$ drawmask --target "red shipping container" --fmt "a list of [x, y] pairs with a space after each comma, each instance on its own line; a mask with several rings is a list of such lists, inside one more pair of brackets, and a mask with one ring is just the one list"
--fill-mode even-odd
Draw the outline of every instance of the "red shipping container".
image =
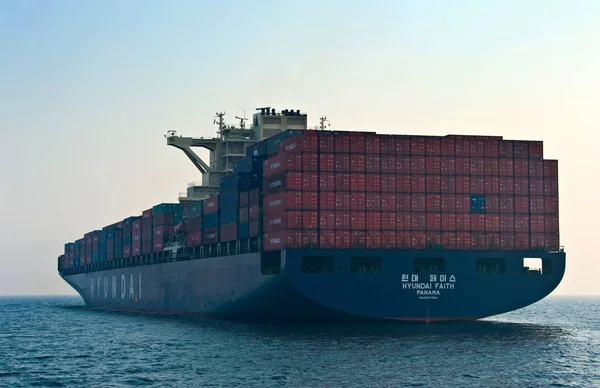
[[[411, 191], [411, 176], [406, 174], [401, 174], [403, 175], [396, 175], [396, 192], [403, 193], [410, 193]], [[368, 175], [367, 178], [368, 180]]]
[[302, 156], [302, 170], [305, 171], [318, 171], [319, 169], [319, 155], [316, 153], [303, 153]]
[[383, 211], [382, 213], [381, 226], [382, 230], [396, 230], [397, 228], [397, 213], [394, 211]]
[[288, 231], [284, 230], [282, 231], [265, 233], [263, 237], [263, 248], [265, 251], [280, 250], [285, 249], [288, 244]]
[[[264, 216], [263, 227], [265, 232], [270, 232], [282, 230], [292, 227], [302, 226], [302, 212], [298, 211], [290, 211], [288, 212], [284, 211], [278, 213], [268, 214]], [[294, 226], [290, 226], [289, 217], [290, 213], [292, 213], [292, 225]]]
[[456, 221], [457, 231], [460, 231], [467, 232], [471, 230], [471, 215], [468, 213], [456, 213]]
[[514, 147], [514, 157], [517, 158], [528, 158], [529, 156], [528, 142], [526, 141], [513, 141]]
[[395, 194], [383, 193], [382, 192], [381, 199], [381, 210], [386, 211], [384, 212], [391, 211], [395, 211], [397, 208], [397, 198]]
[[484, 140], [480, 138], [476, 138], [478, 139], [471, 139], [470, 144], [470, 155], [472, 156], [479, 157], [483, 157], [485, 154], [485, 149]]
[[424, 175], [412, 175], [411, 178], [411, 189], [412, 193], [422, 193], [426, 192], [426, 187], [427, 177]]
[[456, 193], [460, 193], [464, 194], [472, 192], [471, 191], [471, 177], [469, 176], [457, 176], [456, 179]]
[[536, 250], [540, 249], [544, 249], [546, 246], [545, 238], [545, 234], [543, 233], [532, 233], [531, 236], [531, 249]]
[[[351, 212], [349, 211], [335, 211], [335, 229], [348, 230], [352, 229], [351, 228]], [[306, 226], [305, 226], [305, 228], [311, 228]]]
[[456, 212], [459, 213], [466, 213], [470, 212], [471, 208], [471, 200], [470, 195], [458, 194], [456, 196]]
[[486, 188], [485, 184], [486, 180], [483, 176], [475, 176], [471, 177], [471, 188], [470, 192], [472, 193], [476, 193], [480, 194], [486, 192]]
[[209, 228], [204, 230], [203, 232], [203, 236], [204, 244], [214, 244], [218, 242], [218, 228], [214, 227], [216, 228]]
[[394, 174], [381, 174], [381, 188], [382, 192], [395, 192], [397, 183], [396, 182], [396, 175]]
[[502, 158], [513, 158], [514, 156], [514, 141], [502, 140], [499, 144], [499, 156]]
[[[249, 221], [249, 208], [247, 207], [241, 207], [239, 210], [239, 222], [242, 223], [247, 224]], [[200, 217], [193, 217], [196, 218], [202, 218]]]
[[440, 160], [440, 173], [443, 175], [455, 175], [456, 173], [456, 160], [455, 158], [447, 157], [442, 157]]
[[459, 232], [456, 234], [457, 238], [457, 249], [464, 250], [470, 250], [471, 248], [471, 236], [470, 232]]
[[381, 234], [381, 248], [384, 249], [396, 249], [396, 232], [394, 231], [382, 231]]
[[500, 217], [500, 231], [503, 232], [514, 232], [515, 230], [515, 216], [511, 214], [501, 214]]
[[544, 233], [545, 231], [545, 217], [546, 216], [537, 214], [535, 215], [531, 215], [530, 218], [531, 225], [530, 230], [533, 233]]
[[534, 177], [543, 177], [544, 175], [544, 167], [543, 160], [540, 160], [532, 159], [530, 160], [529, 161], [529, 176]]
[[529, 179], [530, 193], [532, 195], [544, 195], [544, 179], [542, 178], [533, 178], [533, 177]]
[[353, 172], [363, 172], [363, 174], [366, 170], [366, 156], [363, 154], [351, 154], [350, 157], [350, 171]]
[[486, 212], [491, 213], [500, 213], [500, 201], [499, 196], [495, 195], [487, 195], [486, 198], [485, 208]]
[[528, 214], [530, 211], [529, 197], [527, 196], [516, 196], [515, 199], [515, 213]]
[[513, 176], [514, 174], [514, 160], [512, 159], [500, 159], [499, 162], [499, 175], [502, 176]]
[[427, 237], [426, 232], [422, 231], [413, 231], [412, 233], [411, 231], [412, 247], [414, 249], [425, 249], [427, 246]]
[[411, 157], [411, 173], [414, 174], [425, 174], [427, 169], [426, 166], [426, 156], [421, 156], [415, 155]]
[[467, 157], [456, 157], [455, 164], [455, 170], [457, 175], [470, 175], [470, 170], [471, 168], [470, 163], [470, 159]]
[[441, 157], [435, 156], [428, 156], [426, 159], [426, 173], [429, 174], [434, 174], [436, 175], [441, 173]]
[[365, 230], [366, 228], [366, 215], [364, 211], [359, 211], [361, 212], [351, 212], [351, 229], [354, 230]]
[[335, 173], [326, 172], [322, 172], [320, 173], [319, 174], [319, 187], [321, 191], [334, 191], [336, 182], [335, 179]]
[[250, 206], [255, 205], [259, 205], [260, 203], [260, 192], [258, 188], [254, 189], [252, 189], [249, 193], [249, 204]]
[[396, 243], [397, 249], [411, 249], [412, 247], [412, 237], [410, 232], [408, 232], [400, 231], [396, 233]]
[[456, 177], [454, 176], [442, 176], [441, 179], [441, 192], [444, 193], [449, 193], [453, 194], [456, 193]]
[[350, 135], [346, 133], [335, 133], [335, 152], [342, 153], [349, 153], [350, 151]]
[[495, 176], [489, 177], [491, 176], [487, 176], [483, 179], [485, 179], [485, 193], [488, 194], [497, 194], [500, 192], [499, 183], [499, 177]]
[[305, 191], [318, 191], [319, 189], [319, 173], [317, 172], [306, 172], [302, 173], [302, 189]]
[[486, 229], [486, 218], [485, 214], [471, 214], [471, 230], [474, 232], [484, 232]]
[[411, 172], [411, 157], [409, 156], [396, 156], [396, 173], [403, 174], [410, 174]]
[[[287, 163], [284, 163], [284, 159], [282, 154], [279, 154], [267, 159], [263, 162], [263, 175], [265, 178], [273, 175], [283, 173], [287, 171]], [[301, 154], [294, 154], [294, 164], [296, 164], [296, 160], [298, 157], [301, 162]]]
[[[302, 208], [306, 210], [317, 210], [319, 207], [319, 193], [317, 192], [306, 192], [302, 193]], [[292, 206], [291, 205], [291, 203], [288, 199], [288, 205]]]
[[515, 248], [519, 250], [529, 250], [530, 248], [530, 242], [529, 233], [516, 233], [515, 236]]
[[514, 250], [515, 248], [515, 237], [514, 233], [501, 233], [500, 236], [500, 248], [503, 250]]
[[348, 154], [341, 154], [337, 153], [339, 154], [335, 154], [335, 171], [338, 172], [349, 172], [351, 171], [350, 162], [350, 155]]
[[219, 210], [219, 196], [218, 194], [216, 195], [208, 198], [204, 200], [204, 204], [203, 207], [204, 214], [216, 212]]
[[457, 230], [456, 219], [456, 214], [454, 213], [442, 213], [441, 216], [442, 231], [455, 231]]
[[556, 216], [559, 212], [559, 202], [557, 197], [550, 197], [546, 196], [545, 198], [544, 196], [544, 206], [545, 214], [550, 215], [555, 214]]
[[307, 211], [303, 211], [301, 212], [302, 216], [302, 226], [300, 226], [304, 229], [309, 229], [314, 230], [318, 228], [319, 226], [319, 212], [315, 210], [309, 210]]
[[[131, 246], [127, 245], [126, 245], [124, 246], [123, 247], [123, 258], [127, 258], [132, 257]], [[134, 256], [140, 255], [139, 254], [139, 253], [135, 255]], [[88, 264], [90, 263], [86, 261], [87, 265]]]
[[335, 137], [333, 133], [324, 132], [320, 132], [318, 137], [319, 149], [320, 153], [327, 152], [333, 152], [335, 149]]
[[202, 232], [200, 231], [195, 231], [197, 232], [192, 232], [187, 234], [186, 242], [186, 246], [189, 247], [193, 247], [197, 246], [202, 245]]
[[497, 158], [499, 155], [499, 140], [491, 139], [488, 139], [484, 140], [484, 155], [489, 158]]
[[426, 199], [426, 210], [429, 212], [440, 212], [441, 210], [441, 195], [439, 194], [427, 194]]
[[499, 175], [499, 160], [497, 159], [486, 158], [484, 161], [485, 175], [490, 175], [494, 176]]
[[349, 249], [351, 245], [351, 232], [346, 230], [339, 230], [335, 231], [335, 248], [338, 249]]
[[556, 160], [543, 160], [544, 177], [549, 178], [559, 177], [558, 176], [558, 161]]
[[560, 246], [559, 241], [559, 237], [558, 233], [546, 233], [545, 236], [546, 243], [546, 247], [551, 251], [555, 251], [559, 250]]
[[[247, 207], [249, 204], [249, 192], [247, 191], [243, 191], [245, 192], [240, 192], [239, 197], [239, 206], [242, 207]], [[184, 212], [185, 214], [185, 211]]]
[[347, 192], [335, 192], [335, 209], [338, 210], [351, 210], [351, 193]]
[[335, 212], [329, 210], [325, 211], [321, 210], [319, 213], [320, 217], [319, 218], [319, 227], [322, 229], [335, 229], [335, 224], [336, 220], [335, 216]]
[[487, 248], [486, 243], [486, 236], [485, 232], [472, 232], [471, 235], [471, 248], [474, 250], [483, 250]]
[[352, 231], [351, 234], [351, 248], [366, 248], [366, 232], [364, 231]]
[[319, 245], [319, 232], [305, 229], [303, 230], [288, 230], [287, 233], [288, 242], [287, 245], [290, 248], [317, 248]]
[[412, 194], [411, 197], [411, 210], [414, 211], [418, 212], [422, 212], [426, 211], [427, 205], [427, 195], [425, 194]]
[[336, 165], [335, 160], [335, 154], [331, 153], [323, 153], [319, 155], [319, 161], [320, 171], [323, 171], [334, 172], [335, 170]]
[[485, 214], [486, 229], [486, 232], [500, 232], [500, 215], [498, 214]]
[[233, 241], [237, 240], [238, 228], [237, 223], [231, 223], [227, 224], [221, 225], [220, 232], [220, 241], [222, 242], [226, 242]]
[[455, 232], [443, 232], [442, 235], [442, 244], [446, 250], [455, 250], [457, 247], [457, 236]]
[[508, 177], [500, 177], [499, 180], [499, 188], [500, 194], [510, 194], [510, 195], [514, 194], [514, 178]]
[[427, 247], [433, 248], [434, 247], [442, 244], [442, 233], [438, 231], [434, 231], [428, 230], [426, 234], [427, 242]]
[[432, 155], [437, 156], [441, 155], [441, 138], [439, 137], [427, 137], [426, 140], [426, 151], [427, 155]]
[[319, 240], [320, 248], [323, 249], [333, 249], [335, 248], [336, 240], [336, 234], [334, 230], [320, 230], [319, 233]]
[[379, 211], [368, 211], [365, 213], [366, 217], [366, 229], [369, 230], [381, 230], [382, 221], [381, 223], [382, 213]]
[[381, 190], [381, 175], [379, 174], [366, 174], [366, 191], [376, 192], [380, 192]]
[[396, 226], [398, 231], [411, 230], [412, 228], [412, 217], [410, 212], [398, 212], [396, 215]]
[[410, 230], [415, 231], [421, 230], [423, 231], [427, 230], [427, 216], [426, 218], [427, 213], [423, 212], [412, 212], [411, 215], [411, 226]]
[[295, 153], [314, 152], [318, 152], [318, 139], [316, 136], [312, 136], [307, 133], [287, 139], [283, 140], [279, 145], [278, 150], [279, 153]]
[[381, 160], [381, 171], [384, 173], [390, 173], [395, 174], [396, 172], [396, 157], [393, 155], [382, 155]]
[[302, 190], [302, 173], [296, 172], [291, 173], [286, 173], [276, 174], [268, 177], [264, 179], [263, 184], [263, 190], [266, 195], [271, 195], [279, 192], [284, 191], [288, 188], [298, 190]]
[[381, 231], [376, 231], [368, 230], [366, 233], [366, 240], [367, 248], [370, 249], [381, 249], [382, 239]]
[[395, 137], [396, 143], [396, 154], [399, 155], [410, 155], [411, 153], [411, 136], [406, 135], [404, 136], [397, 136]]
[[376, 134], [367, 134], [365, 137], [365, 152], [368, 154], [381, 154], [381, 136]]
[[364, 193], [352, 193], [351, 197], [350, 198], [351, 203], [350, 201], [351, 210], [356, 211], [363, 211], [366, 207], [366, 194]]
[[499, 197], [500, 199], [500, 212], [503, 213], [514, 213], [515, 211], [515, 203], [514, 198], [512, 195], [508, 196], [509, 195], [504, 195]]
[[366, 141], [365, 138], [365, 134], [361, 132], [352, 132], [350, 135], [350, 152], [354, 154], [355, 153], [365, 153], [365, 145]]
[[380, 173], [381, 171], [381, 155], [373, 155], [370, 154], [366, 155], [366, 172], [369, 173]]
[[484, 175], [485, 173], [485, 160], [481, 157], [471, 157], [470, 160], [470, 174], [473, 175]]
[[321, 192], [319, 196], [319, 201], [320, 209], [330, 210], [334, 210], [336, 206], [336, 193], [332, 192]]
[[396, 154], [396, 137], [392, 135], [380, 135], [381, 149], [381, 153], [384, 154]]
[[514, 180], [514, 193], [518, 195], [528, 195], [529, 193], [529, 178], [525, 177], [515, 177]]
[[430, 231], [440, 231], [442, 228], [442, 217], [441, 213], [427, 213], [427, 230]]
[[521, 233], [529, 233], [530, 229], [530, 219], [529, 215], [523, 214], [516, 214], [515, 217], [515, 231]]
[[514, 159], [514, 175], [516, 176], [520, 176], [524, 177], [529, 176], [529, 160], [527, 159]]
[[410, 194], [397, 194], [396, 200], [397, 208], [398, 211], [410, 211], [412, 207], [412, 203], [411, 196]]
[[558, 216], [554, 215], [544, 215], [545, 228], [544, 226], [544, 228], [545, 232], [558, 233], [559, 231], [559, 220]]
[[[547, 196], [558, 196], [558, 178], [544, 178], [544, 189], [543, 194]], [[534, 194], [533, 192], [532, 190], [532, 194]]]
[[544, 201], [544, 197], [540, 196], [531, 196], [530, 199], [530, 213], [535, 214], [544, 214], [545, 212]]
[[442, 194], [441, 197], [441, 211], [444, 212], [449, 212], [454, 213], [456, 210], [456, 196], [452, 194]]
[[532, 159], [540, 159], [540, 161], [543, 157], [543, 142], [541, 141], [530, 141], [529, 144], [529, 157]]
[[255, 220], [259, 220], [260, 216], [260, 210], [259, 205], [251, 205], [249, 208], [249, 218], [251, 221]]
[[142, 242], [141, 235], [133, 235], [132, 238], [132, 244], [130, 247], [130, 255], [133, 256], [137, 256], [141, 254], [142, 252], [141, 248], [142, 246]]
[[456, 147], [455, 140], [456, 139], [452, 138], [445, 137], [441, 139], [441, 155], [444, 156], [454, 156], [456, 153]]
[[489, 233], [489, 232], [485, 234], [486, 246], [488, 249], [495, 250], [499, 250], [501, 247], [501, 237], [500, 233]]
[[261, 231], [259, 226], [260, 224], [258, 220], [251, 220], [249, 223], [249, 237], [251, 238], [258, 237], [261, 232], [263, 231]]
[[158, 226], [154, 228], [153, 243], [153, 252], [156, 253], [164, 251], [164, 245], [169, 239], [173, 232], [173, 226]]
[[364, 192], [366, 188], [366, 178], [364, 173], [352, 173], [350, 176], [350, 190], [356, 192]]
[[426, 153], [426, 138], [423, 136], [411, 136], [411, 154], [414, 155], [425, 155]]

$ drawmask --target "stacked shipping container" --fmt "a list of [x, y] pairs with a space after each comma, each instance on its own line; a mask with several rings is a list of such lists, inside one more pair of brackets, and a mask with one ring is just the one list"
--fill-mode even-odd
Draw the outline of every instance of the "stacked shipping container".
[[558, 249], [558, 176], [557, 160], [543, 160], [542, 142], [507, 141], [497, 137], [463, 136], [432, 137], [379, 135], [359, 132], [326, 132], [306, 131], [300, 136], [281, 142], [278, 154], [266, 160], [264, 164], [265, 185], [264, 214], [264, 250], [288, 248], [318, 248], [424, 249], [428, 248], [517, 250]]

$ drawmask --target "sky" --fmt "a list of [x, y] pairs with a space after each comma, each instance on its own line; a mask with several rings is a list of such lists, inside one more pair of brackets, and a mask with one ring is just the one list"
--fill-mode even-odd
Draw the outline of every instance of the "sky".
[[66, 1], [0, 0], [0, 130], [2, 135], [0, 209], [0, 295], [51, 294], [75, 294], [56, 272], [56, 257], [64, 250], [64, 243], [80, 238], [84, 233], [118, 221], [162, 202], [175, 202], [188, 183], [202, 178], [182, 152], [166, 145], [165, 132], [172, 127], [184, 136], [214, 136], [213, 114], [224, 109], [232, 125], [245, 107], [248, 118], [258, 106], [307, 111], [310, 125], [317, 125], [319, 116], [326, 115], [335, 129], [359, 129], [384, 133], [441, 135], [452, 134], [500, 135], [508, 139], [543, 140], [545, 157], [559, 160], [560, 237], [567, 253], [567, 272], [555, 294], [600, 295], [600, 270], [596, 220], [600, 219], [598, 152], [600, 141], [600, 1], [507, 0], [501, 1], [438, 0], [390, 1], [304, 1], [295, 3], [272, 1], [104, 1], [92, 2]]

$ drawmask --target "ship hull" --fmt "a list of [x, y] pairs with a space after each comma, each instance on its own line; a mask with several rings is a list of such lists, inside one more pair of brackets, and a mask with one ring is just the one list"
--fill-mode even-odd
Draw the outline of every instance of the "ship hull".
[[[345, 250], [326, 250], [306, 249], [281, 251], [279, 273], [272, 274], [264, 269], [264, 252], [190, 260], [185, 260], [62, 275], [63, 279], [79, 293], [87, 305], [93, 308], [173, 314], [196, 315], [229, 319], [272, 322], [345, 322], [371, 320], [431, 322], [454, 320], [475, 320], [515, 310], [539, 301], [552, 292], [561, 281], [565, 270], [565, 252], [439, 251]], [[443, 264], [442, 271], [421, 271], [414, 261], [424, 257], [441, 259]], [[541, 258], [544, 264], [542, 273], [528, 273], [523, 267], [524, 257]], [[481, 257], [503, 263], [500, 271], [484, 272], [479, 268]], [[319, 272], [307, 267], [306, 257], [319, 259], [330, 266]], [[377, 265], [356, 266], [356, 258], [366, 258]]]

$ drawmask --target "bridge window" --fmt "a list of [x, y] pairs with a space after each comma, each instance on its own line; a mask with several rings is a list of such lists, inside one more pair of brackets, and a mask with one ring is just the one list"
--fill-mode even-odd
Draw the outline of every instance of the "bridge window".
[[264, 275], [280, 274], [281, 270], [281, 250], [275, 251], [265, 251], [261, 253], [261, 273]]
[[418, 257], [414, 259], [413, 266], [413, 273], [441, 273], [445, 272], [445, 259], [442, 257]]
[[505, 272], [505, 258], [478, 258], [476, 261], [476, 270], [477, 274], [489, 275], [504, 274]]
[[381, 257], [351, 257], [351, 272], [360, 273], [377, 273], [381, 271]]
[[327, 273], [333, 273], [334, 269], [334, 258], [329, 256], [303, 256], [301, 266], [301, 271], [308, 274]]

